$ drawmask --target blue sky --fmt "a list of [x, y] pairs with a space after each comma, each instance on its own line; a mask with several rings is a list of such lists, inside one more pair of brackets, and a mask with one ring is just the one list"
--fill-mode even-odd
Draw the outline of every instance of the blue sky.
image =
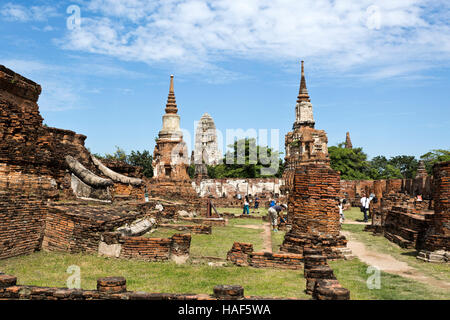
[[362, 147], [369, 156], [421, 155], [432, 149], [450, 148], [450, 4], [443, 0], [430, 1], [408, 0], [391, 1], [265, 0], [228, 1], [176, 0], [155, 1], [133, 0], [35, 1], [15, 1], [1, 0], [0, 5], [0, 63], [41, 84], [43, 88], [39, 103], [44, 122], [50, 126], [68, 129], [87, 135], [86, 145], [95, 153], [112, 153], [117, 145], [127, 151], [147, 149], [153, 152], [154, 140], [160, 129], [169, 87], [169, 74], [175, 74], [175, 92], [183, 129], [191, 131], [186, 143], [193, 145], [194, 122], [207, 112], [214, 118], [217, 128], [225, 134], [226, 129], [278, 129], [280, 150], [284, 150], [284, 135], [293, 128], [300, 75], [300, 60], [305, 60], [306, 78], [317, 127], [327, 132], [330, 146], [342, 142], [348, 130], [354, 146]]

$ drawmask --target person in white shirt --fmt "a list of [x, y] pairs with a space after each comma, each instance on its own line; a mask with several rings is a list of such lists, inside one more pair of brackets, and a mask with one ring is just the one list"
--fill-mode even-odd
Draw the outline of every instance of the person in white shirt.
[[340, 217], [340, 221], [341, 225], [343, 223], [345, 219], [343, 211], [344, 201], [344, 199], [339, 199], [339, 203], [338, 205]]
[[368, 222], [368, 218], [367, 213], [369, 211], [369, 207], [371, 199], [363, 195], [363, 196], [360, 201], [361, 201], [361, 207], [363, 211], [364, 215], [364, 222]]

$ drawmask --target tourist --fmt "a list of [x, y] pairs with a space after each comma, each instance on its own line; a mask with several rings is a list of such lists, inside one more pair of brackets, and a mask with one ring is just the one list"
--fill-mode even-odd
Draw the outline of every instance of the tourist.
[[343, 223], [345, 219], [343, 211], [343, 207], [345, 203], [345, 199], [339, 199], [339, 203], [338, 205], [339, 209], [340, 221], [341, 225]]
[[257, 213], [259, 213], [259, 199], [257, 195], [255, 197], [254, 211], [253, 212], [256, 210]]
[[276, 203], [274, 199], [271, 199], [269, 206], [270, 207], [272, 207], [276, 205]]
[[361, 210], [363, 211], [364, 215], [364, 222], [368, 222], [368, 217], [367, 212], [369, 211], [369, 207], [371, 199], [363, 195], [363, 196], [360, 201], [361, 201]]
[[269, 218], [271, 222], [273, 231], [276, 232], [278, 232], [278, 216], [282, 217], [281, 216], [280, 213], [285, 209], [287, 209], [287, 205], [285, 204], [281, 204], [283, 205], [275, 205], [269, 208], [268, 211]]
[[245, 214], [249, 215], [249, 200], [248, 195], [246, 195], [244, 201], [243, 214]]

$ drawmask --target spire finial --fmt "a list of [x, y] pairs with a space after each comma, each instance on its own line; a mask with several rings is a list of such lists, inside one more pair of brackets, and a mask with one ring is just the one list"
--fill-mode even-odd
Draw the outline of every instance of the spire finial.
[[170, 77], [170, 86], [168, 98], [165, 110], [166, 113], [177, 113], [177, 108], [175, 96], [174, 91], [174, 85], [173, 80], [174, 76], [172, 74]]
[[305, 61], [301, 60], [301, 77], [300, 88], [297, 102], [304, 102], [302, 101], [310, 102], [310, 100], [306, 85], [306, 83], [304, 71], [304, 62]]
[[349, 132], [347, 132], [346, 135], [345, 148], [348, 149], [352, 149], [352, 143], [351, 141]]

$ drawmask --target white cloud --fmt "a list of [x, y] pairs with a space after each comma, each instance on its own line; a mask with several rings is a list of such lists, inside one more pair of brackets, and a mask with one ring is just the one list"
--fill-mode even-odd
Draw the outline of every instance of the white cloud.
[[27, 22], [32, 21], [46, 21], [52, 17], [59, 16], [55, 8], [50, 6], [34, 6], [28, 7], [21, 5], [14, 4], [10, 2], [5, 4], [1, 8], [1, 16], [5, 19], [9, 21]]
[[[68, 30], [59, 43], [64, 49], [101, 54], [127, 61], [140, 61], [151, 65], [158, 64], [175, 65], [186, 72], [213, 75], [211, 81], [217, 82], [238, 77], [237, 73], [223, 68], [221, 64], [235, 58], [261, 61], [283, 65], [297, 63], [300, 58], [306, 60], [309, 68], [314, 67], [316, 71], [331, 72], [367, 73], [372, 79], [377, 79], [413, 75], [428, 69], [448, 64], [450, 57], [450, 26], [449, 21], [450, 5], [444, 0], [361, 0], [357, 1], [341, 0], [172, 0], [78, 0], [81, 10], [81, 28]], [[18, 20], [31, 19], [43, 19], [46, 14], [36, 14], [36, 7], [27, 8], [7, 3], [5, 14]], [[421, 69], [414, 68], [419, 61]]]
[[16, 72], [36, 82], [41, 85], [42, 91], [38, 103], [41, 111], [60, 111], [83, 108], [89, 105], [88, 97], [85, 96], [86, 91], [92, 94], [98, 94], [100, 89], [91, 87], [89, 82], [86, 82], [85, 76], [91, 77], [110, 78], [116, 77], [119, 78], [142, 78], [146, 76], [138, 72], [130, 71], [119, 66], [95, 61], [86, 61], [82, 58], [72, 57], [73, 64], [61, 65], [29, 59], [5, 59], [0, 57], [0, 64], [4, 65]]

